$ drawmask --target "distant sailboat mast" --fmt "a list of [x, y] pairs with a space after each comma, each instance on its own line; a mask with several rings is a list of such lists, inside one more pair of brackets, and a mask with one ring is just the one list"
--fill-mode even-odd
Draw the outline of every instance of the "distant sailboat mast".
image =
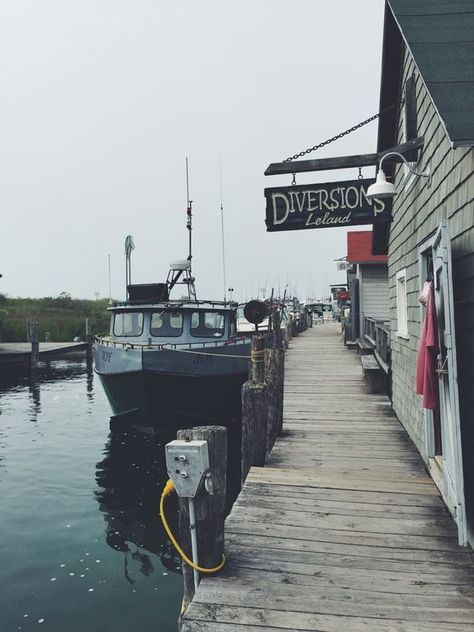
[[224, 302], [227, 302], [227, 294], [226, 271], [225, 246], [224, 216], [223, 198], [222, 187], [222, 171], [221, 158], [219, 155], [219, 169], [220, 191], [220, 199], [221, 221], [221, 231], [222, 253], [223, 282], [224, 288]]

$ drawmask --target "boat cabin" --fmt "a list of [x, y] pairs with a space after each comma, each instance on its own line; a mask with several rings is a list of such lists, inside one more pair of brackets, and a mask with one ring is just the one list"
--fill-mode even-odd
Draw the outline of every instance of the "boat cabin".
[[109, 308], [111, 312], [110, 338], [115, 341], [144, 345], [183, 344], [187, 345], [209, 343], [215, 342], [221, 344], [236, 335], [236, 311], [224, 303], [206, 302], [174, 303], [131, 305], [127, 304], [115, 305]]

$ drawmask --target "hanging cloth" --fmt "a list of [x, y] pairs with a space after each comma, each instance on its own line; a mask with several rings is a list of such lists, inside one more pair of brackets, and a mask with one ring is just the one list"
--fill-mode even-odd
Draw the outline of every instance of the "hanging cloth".
[[433, 281], [426, 282], [419, 300], [427, 306], [426, 307], [419, 346], [417, 360], [415, 381], [416, 393], [423, 396], [422, 404], [423, 408], [433, 410], [438, 408], [438, 378], [436, 370], [437, 366], [437, 356], [439, 352], [437, 317], [436, 312]]

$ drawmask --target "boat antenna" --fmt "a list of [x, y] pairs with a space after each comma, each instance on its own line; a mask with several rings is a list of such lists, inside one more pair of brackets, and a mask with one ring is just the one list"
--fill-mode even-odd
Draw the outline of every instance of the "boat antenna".
[[189, 249], [188, 260], [190, 263], [190, 274], [192, 267], [192, 200], [190, 200], [189, 191], [189, 176], [188, 157], [186, 157], [186, 181], [187, 203], [187, 225], [189, 242]]
[[223, 281], [224, 291], [224, 302], [227, 303], [227, 294], [226, 271], [225, 244], [224, 217], [223, 197], [222, 186], [222, 171], [221, 156], [219, 156], [219, 171], [220, 193], [220, 200], [221, 222], [221, 232], [222, 254]]

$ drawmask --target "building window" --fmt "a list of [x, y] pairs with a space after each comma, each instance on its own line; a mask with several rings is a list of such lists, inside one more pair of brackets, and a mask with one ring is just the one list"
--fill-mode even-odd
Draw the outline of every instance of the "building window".
[[406, 276], [406, 268], [396, 273], [396, 290], [397, 312], [397, 336], [401, 337], [408, 338], [408, 320], [407, 299]]

